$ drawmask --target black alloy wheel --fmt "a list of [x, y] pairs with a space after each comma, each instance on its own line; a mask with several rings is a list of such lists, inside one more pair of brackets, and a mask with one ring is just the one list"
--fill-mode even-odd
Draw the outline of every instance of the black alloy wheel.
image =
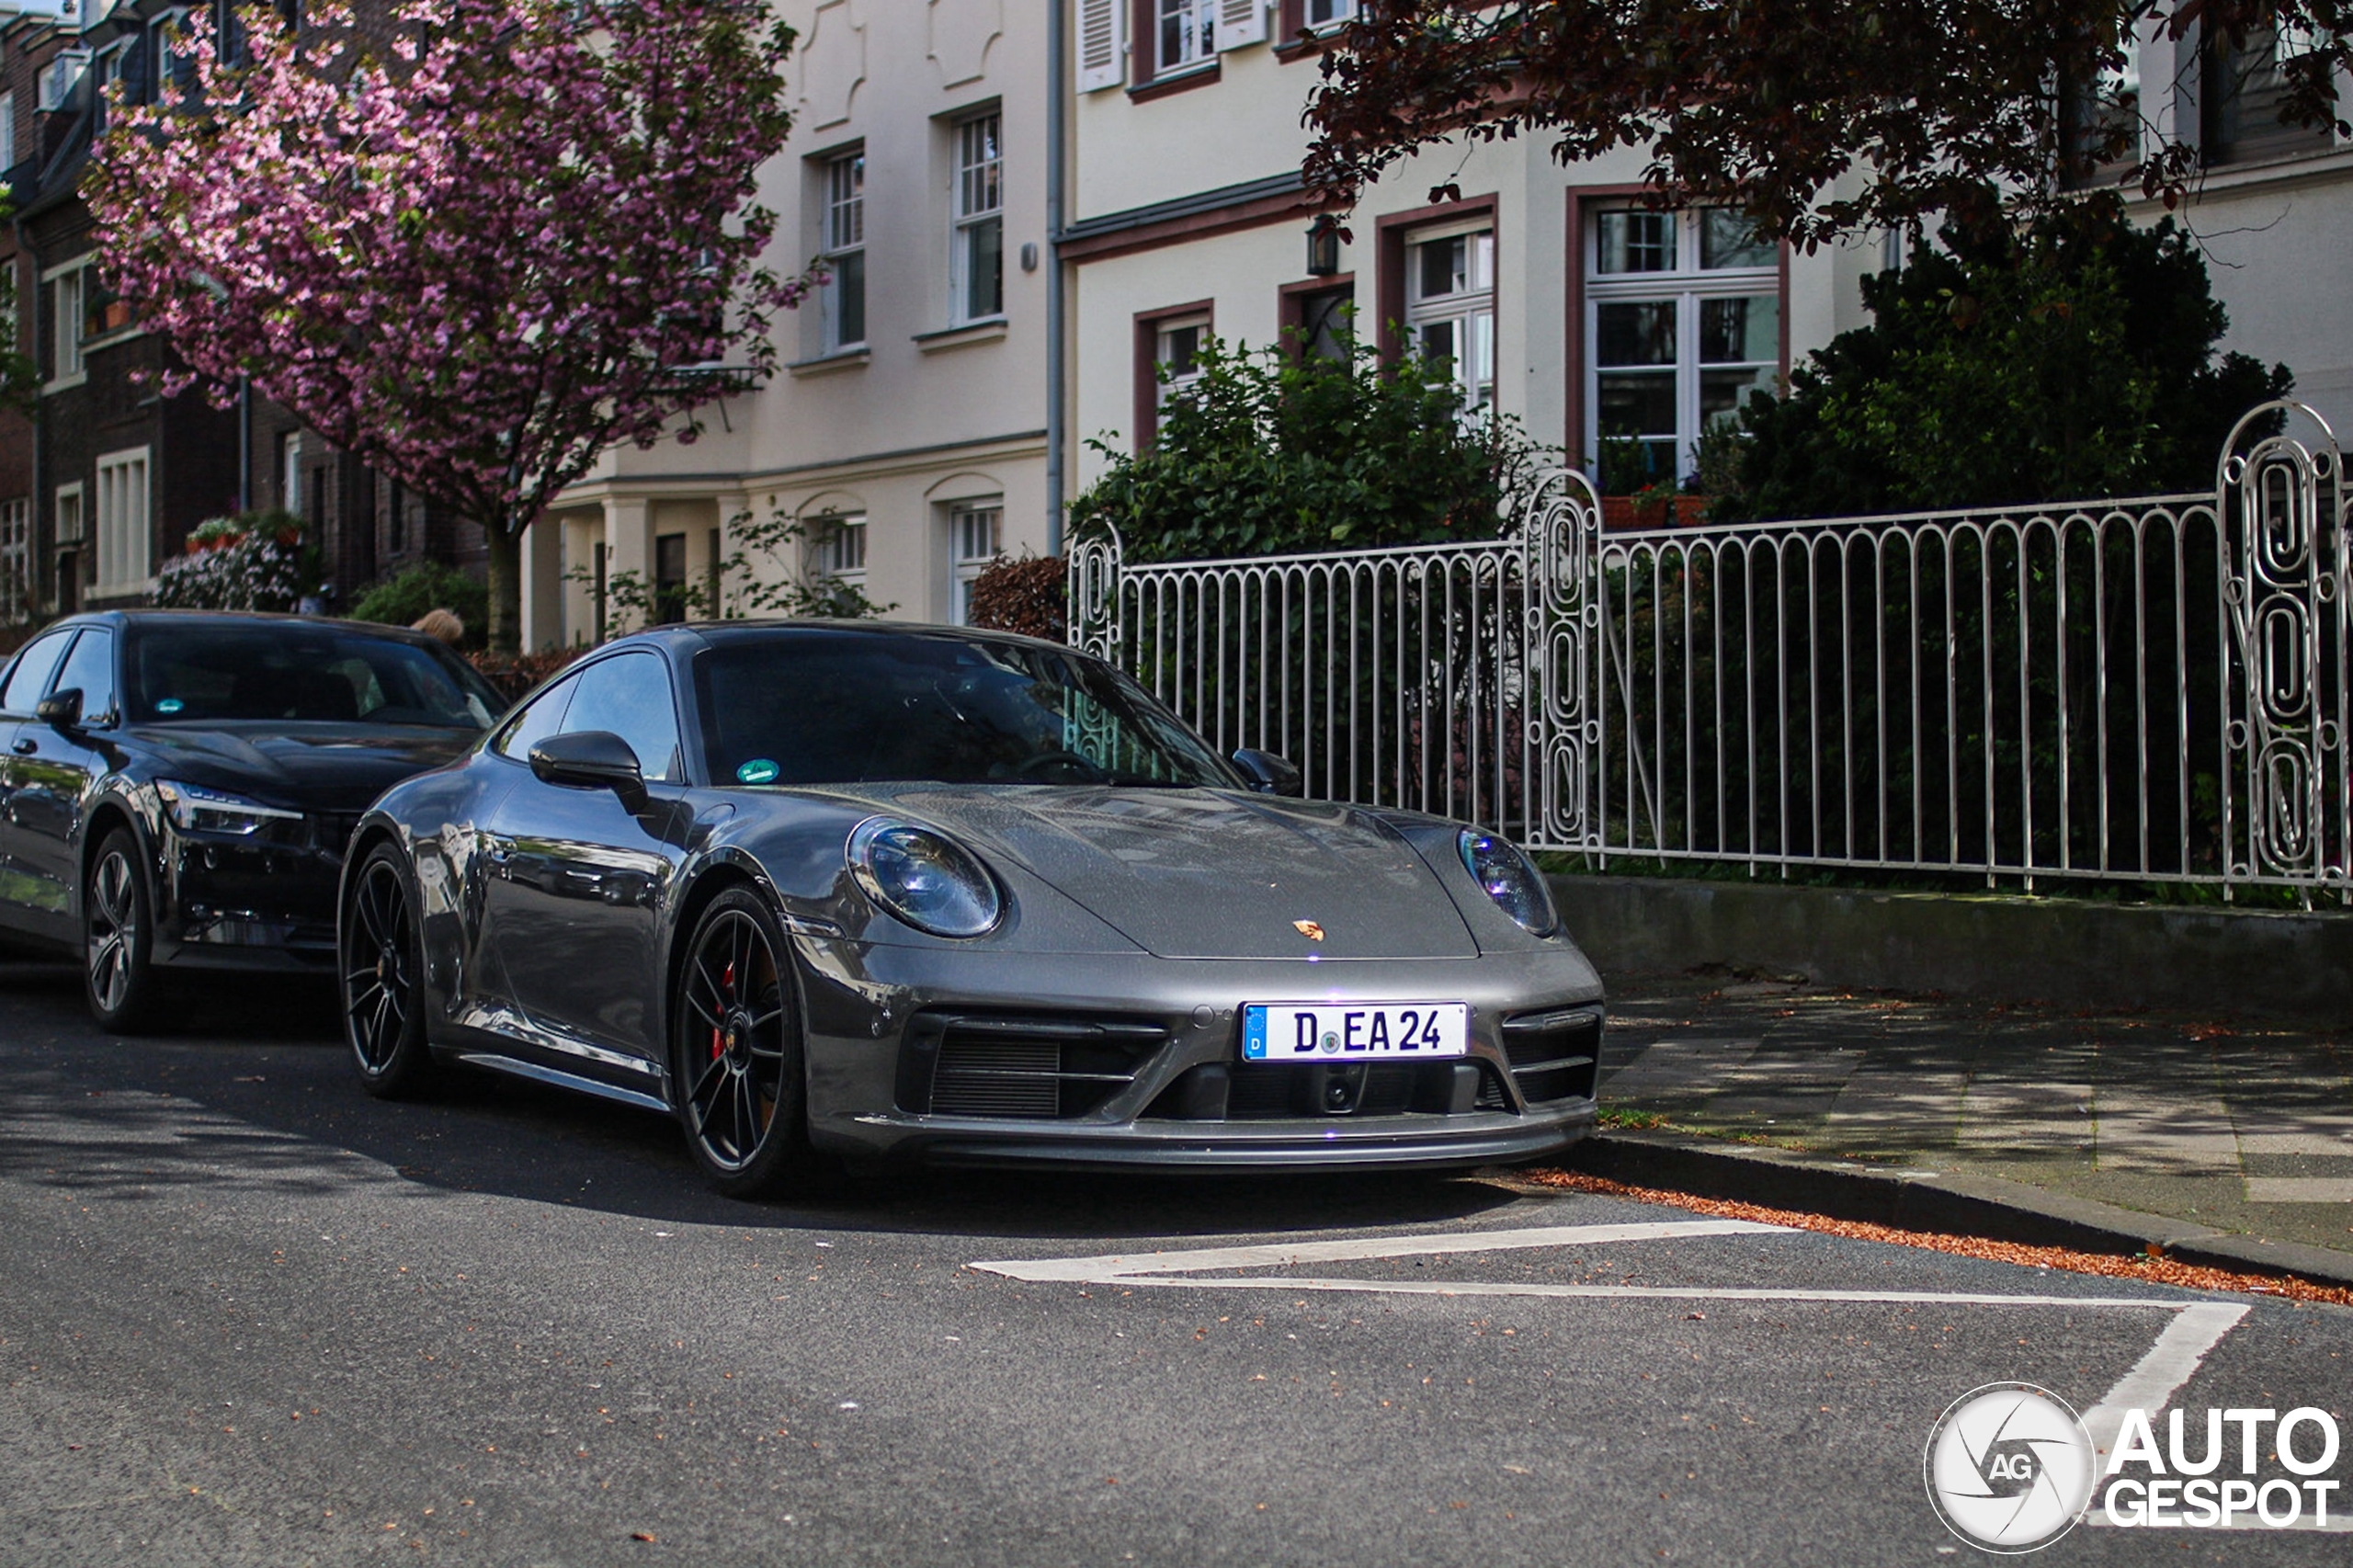
[[88, 1008], [102, 1029], [114, 1034], [137, 1029], [150, 1015], [159, 983], [152, 966], [153, 917], [148, 888], [140, 869], [138, 839], [128, 828], [118, 828], [103, 841], [91, 865], [84, 892], [84, 980]]
[[702, 914], [688, 940], [678, 976], [673, 1059], [676, 1108], [694, 1155], [718, 1190], [728, 1196], [756, 1199], [807, 1184], [812, 1172], [806, 1126], [802, 1039], [795, 983], [781, 927], [765, 903], [745, 888], [722, 892]]
[[346, 1033], [364, 1087], [373, 1096], [392, 1098], [410, 1096], [429, 1087], [437, 1073], [425, 1031], [421, 928], [403, 856], [387, 843], [372, 849], [352, 882], [338, 928]]

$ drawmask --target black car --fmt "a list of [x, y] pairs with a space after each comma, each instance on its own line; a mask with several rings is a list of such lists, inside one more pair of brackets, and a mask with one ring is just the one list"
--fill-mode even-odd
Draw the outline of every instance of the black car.
[[129, 1029], [151, 1010], [165, 968], [253, 968], [328, 971], [335, 958], [335, 883], [347, 842], [363, 810], [392, 784], [461, 756], [506, 705], [494, 687], [438, 642], [407, 631], [305, 617], [118, 610], [67, 618], [33, 639], [0, 674], [0, 932], [81, 952], [88, 1003], [102, 1028]]
[[371, 808], [349, 847], [341, 913], [346, 1015], [359, 1077], [379, 1096], [414, 1090], [453, 1060], [677, 1114], [699, 1163], [722, 1191], [774, 1191], [819, 1152], [972, 1165], [1272, 1169], [1454, 1166], [1552, 1153], [1589, 1128], [1603, 1018], [1600, 983], [1562, 926], [1543, 880], [1513, 846], [1483, 829], [1420, 813], [1297, 800], [1298, 773], [1261, 752], [1222, 757], [1121, 672], [1071, 649], [995, 632], [838, 622], [676, 626], [608, 644], [529, 697], [465, 763], [405, 781]]

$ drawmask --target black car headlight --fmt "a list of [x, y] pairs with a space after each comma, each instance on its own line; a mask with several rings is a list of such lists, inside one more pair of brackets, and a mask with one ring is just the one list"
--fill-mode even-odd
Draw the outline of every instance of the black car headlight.
[[847, 841], [847, 864], [860, 888], [875, 902], [904, 923], [926, 933], [946, 937], [976, 937], [995, 926], [1003, 913], [1005, 900], [994, 878], [975, 856], [937, 831], [889, 818], [875, 817], [859, 824]]
[[303, 813], [264, 804], [241, 796], [174, 780], [158, 780], [154, 787], [174, 825], [183, 832], [205, 833], [248, 838], [276, 822], [301, 822]]
[[1515, 922], [1534, 936], [1548, 937], [1558, 929], [1558, 916], [1543, 878], [1525, 855], [1506, 838], [1474, 829], [1464, 829], [1458, 837], [1459, 852], [1465, 868], [1486, 892]]

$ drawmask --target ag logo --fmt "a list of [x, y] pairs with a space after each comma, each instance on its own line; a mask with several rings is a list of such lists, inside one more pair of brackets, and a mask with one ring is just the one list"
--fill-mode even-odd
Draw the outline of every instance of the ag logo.
[[2021, 1553], [2040, 1550], [2063, 1537], [2079, 1520], [2091, 1498], [2096, 1471], [2094, 1447], [2072, 1409], [2047, 1391], [2024, 1383], [1999, 1383], [1974, 1390], [1950, 1406], [1933, 1427], [1923, 1461], [1927, 1491], [1940, 1519], [1961, 1539], [1989, 1552]]

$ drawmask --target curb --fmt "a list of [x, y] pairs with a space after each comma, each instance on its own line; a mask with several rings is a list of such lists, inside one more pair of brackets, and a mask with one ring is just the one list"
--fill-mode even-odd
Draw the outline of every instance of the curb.
[[2248, 1237], [1984, 1176], [1910, 1168], [1877, 1168], [1670, 1132], [1596, 1132], [1577, 1143], [1561, 1162], [1572, 1170], [1626, 1183], [1911, 1230], [2128, 1256], [2155, 1246], [2178, 1262], [2238, 1271], [2295, 1276], [2314, 1284], [2353, 1288], [2353, 1255], [2309, 1245]]

